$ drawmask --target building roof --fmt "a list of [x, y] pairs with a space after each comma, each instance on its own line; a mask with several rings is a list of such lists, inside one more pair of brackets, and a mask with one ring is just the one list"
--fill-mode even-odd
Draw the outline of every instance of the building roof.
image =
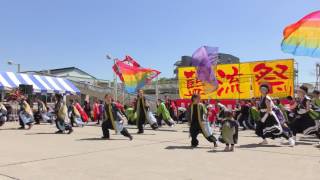
[[49, 73], [53, 75], [65, 72], [75, 71], [75, 70], [87, 75], [93, 78], [93, 79], [97, 79], [97, 78], [90, 74], [76, 67], [66, 67], [64, 68], [48, 69], [48, 70], [32, 71], [25, 71], [24, 73], [34, 72], [37, 73], [46, 73], [51, 72]]

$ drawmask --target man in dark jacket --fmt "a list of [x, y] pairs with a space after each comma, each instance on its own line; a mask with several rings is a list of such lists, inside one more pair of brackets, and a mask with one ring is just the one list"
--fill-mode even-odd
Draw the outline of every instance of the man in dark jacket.
[[120, 132], [123, 136], [128, 137], [131, 141], [133, 138], [125, 127], [123, 127], [123, 118], [124, 116], [118, 108], [115, 103], [112, 102], [112, 97], [110, 94], [106, 94], [105, 97], [104, 115], [104, 119], [102, 125], [103, 139], [110, 139], [110, 136], [109, 129], [112, 129], [116, 131], [116, 132]]

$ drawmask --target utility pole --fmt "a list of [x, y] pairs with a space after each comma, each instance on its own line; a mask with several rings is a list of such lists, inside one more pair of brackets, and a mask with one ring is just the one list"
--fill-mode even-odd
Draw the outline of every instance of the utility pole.
[[[114, 96], [116, 102], [118, 99], [118, 93], [117, 80], [117, 76], [115, 71], [113, 75], [114, 77], [114, 83], [113, 81], [114, 85]], [[107, 54], [106, 57], [107, 60], [113, 60], [114, 67], [115, 65], [116, 67], [116, 60], [117, 60], [116, 58], [112, 58], [111, 56]]]

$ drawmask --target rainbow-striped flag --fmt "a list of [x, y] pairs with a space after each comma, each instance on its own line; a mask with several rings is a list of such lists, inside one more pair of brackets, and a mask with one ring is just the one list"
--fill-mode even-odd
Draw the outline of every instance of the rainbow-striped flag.
[[113, 67], [114, 72], [117, 74], [120, 79], [125, 85], [125, 89], [127, 93], [134, 93], [136, 92], [143, 87], [153, 79], [159, 75], [160, 73], [159, 71], [148, 68], [144, 68], [140, 66], [138, 62], [135, 61], [132, 57], [128, 56], [126, 56], [124, 60], [120, 61], [121, 60], [117, 60], [115, 65]]
[[293, 24], [286, 27], [283, 33], [284, 35], [284, 39], [283, 39], [281, 47], [283, 52], [290, 53], [299, 56], [301, 56], [320, 57], [320, 11], [316, 11], [312, 13], [307, 15], [297, 22]]

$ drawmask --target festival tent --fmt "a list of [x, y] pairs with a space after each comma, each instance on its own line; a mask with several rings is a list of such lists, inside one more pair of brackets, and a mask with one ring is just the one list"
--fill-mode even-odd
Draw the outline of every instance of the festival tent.
[[38, 75], [34, 75], [22, 73], [5, 72], [1, 72], [3, 73], [0, 73], [0, 90], [11, 90], [17, 88], [21, 85], [32, 85], [33, 87], [33, 92], [36, 93], [57, 93], [62, 94], [79, 95], [80, 91], [73, 83], [68, 80], [64, 78], [55, 77]]

